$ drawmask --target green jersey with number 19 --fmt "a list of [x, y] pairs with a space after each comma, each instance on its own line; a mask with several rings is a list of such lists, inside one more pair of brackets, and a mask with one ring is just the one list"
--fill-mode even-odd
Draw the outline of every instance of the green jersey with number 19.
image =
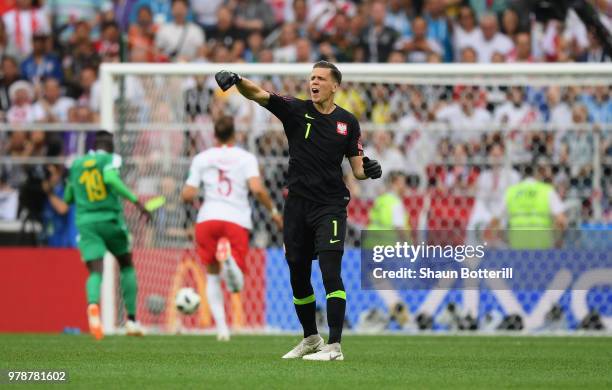
[[117, 220], [123, 219], [123, 206], [120, 198], [111, 187], [104, 182], [104, 172], [113, 169], [119, 169], [121, 165], [121, 156], [100, 150], [97, 151], [91, 151], [87, 154], [75, 160], [70, 167], [67, 189], [65, 193], [65, 202], [76, 204], [76, 225], [81, 225], [94, 223], [102, 221]]

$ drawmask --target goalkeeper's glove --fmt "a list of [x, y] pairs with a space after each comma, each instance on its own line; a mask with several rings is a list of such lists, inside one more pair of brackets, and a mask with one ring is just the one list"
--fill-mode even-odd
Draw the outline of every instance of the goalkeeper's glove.
[[367, 157], [363, 157], [363, 164], [364, 174], [369, 178], [373, 179], [377, 179], [381, 177], [382, 175], [382, 170], [381, 166], [376, 160], [372, 160]]
[[223, 70], [215, 74], [215, 79], [220, 88], [224, 91], [226, 91], [241, 80], [241, 76], [233, 72]]

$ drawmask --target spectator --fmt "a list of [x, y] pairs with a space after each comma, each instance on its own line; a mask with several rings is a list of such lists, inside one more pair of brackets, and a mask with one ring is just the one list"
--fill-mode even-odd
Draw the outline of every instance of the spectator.
[[443, 50], [439, 43], [436, 41], [427, 37], [428, 36], [427, 29], [428, 29], [427, 22], [422, 17], [418, 17], [413, 20], [413, 37], [398, 44], [397, 47], [406, 53], [408, 62], [420, 63], [427, 62], [429, 55], [434, 53], [440, 55], [442, 54]]
[[600, 41], [591, 29], [588, 33], [588, 38], [589, 42], [588, 49], [584, 57], [585, 61], [590, 62], [611, 62], [612, 58], [610, 55], [605, 53], [602, 46]]
[[273, 50], [274, 61], [282, 63], [292, 63], [296, 61], [297, 54], [296, 51], [296, 43], [297, 35], [295, 25], [291, 23], [285, 23], [282, 27], [281, 34], [280, 34], [278, 47]]
[[446, 7], [445, 0], [426, 0], [424, 7], [424, 17], [428, 27], [428, 32], [427, 37], [438, 42], [442, 49], [442, 53], [440, 53], [444, 62], [448, 62], [452, 61], [452, 57], [451, 32], [449, 22], [446, 16], [445, 9]]
[[371, 19], [370, 24], [361, 32], [358, 51], [361, 51], [357, 58], [361, 58], [366, 62], [386, 62], [395, 45], [399, 35], [395, 30], [385, 25], [386, 13], [385, 3], [382, 1], [376, 1], [372, 3], [370, 11]]
[[112, 10], [107, 6], [103, 6], [103, 11], [112, 12], [113, 21], [117, 23], [122, 34], [123, 33], [127, 33], [129, 29], [131, 23], [131, 19], [133, 12], [133, 8], [137, 0], [113, 0]]
[[367, 20], [365, 16], [361, 14], [354, 15], [352, 18], [349, 14], [344, 14], [350, 19], [349, 25], [349, 29], [348, 33], [353, 37], [359, 37], [364, 29], [365, 29]]
[[207, 81], [208, 81], [206, 76], [195, 76], [195, 86], [186, 90], [184, 94], [185, 108], [185, 112], [192, 121], [203, 122], [205, 116], [210, 115], [211, 102], [213, 98], [213, 90], [208, 86]]
[[[99, 122], [99, 116], [97, 112], [93, 111], [90, 107], [76, 104], [69, 112], [69, 123], [86, 124], [95, 124]], [[81, 143], [83, 134], [82, 131], [76, 130], [78, 131], [70, 131], [64, 132], [64, 153], [69, 156], [74, 155], [78, 153], [82, 153], [82, 147]], [[95, 138], [93, 133], [87, 133], [85, 136], [85, 150], [90, 150], [92, 147], [94, 139]], [[76, 128], [79, 129], [78, 125]]]
[[264, 48], [263, 41], [263, 35], [258, 31], [250, 33], [247, 39], [247, 45], [243, 57], [245, 61], [251, 63], [255, 63], [259, 62], [259, 57], [261, 52]]
[[51, 14], [51, 24], [58, 33], [57, 38], [62, 45], [67, 44], [77, 27], [79, 23], [91, 21], [93, 22], [103, 10], [108, 10], [112, 8], [112, 0], [106, 0], [75, 1], [65, 0], [52, 0], [47, 2], [46, 8]]
[[532, 151], [525, 148], [525, 146], [530, 144], [530, 139], [533, 135], [532, 132], [526, 131], [520, 127], [532, 125], [539, 122], [539, 115], [538, 111], [525, 101], [524, 89], [520, 87], [511, 87], [507, 95], [507, 101], [496, 108], [494, 114], [493, 123], [505, 133], [506, 144], [513, 152], [510, 156], [512, 163], [516, 163], [528, 160], [533, 159]]
[[343, 88], [337, 91], [335, 100], [335, 104], [353, 113], [359, 120], [366, 120], [365, 116], [367, 105], [365, 97], [363, 93], [356, 85], [349, 82], [345, 84]]
[[[245, 31], [236, 27], [234, 22], [234, 18], [230, 9], [226, 7], [220, 7], [217, 12], [217, 24], [208, 37], [208, 46], [212, 47], [221, 44], [230, 50], [236, 41], [244, 39]], [[256, 32], [260, 33], [262, 32], [256, 31]]]
[[190, 4], [195, 17], [195, 22], [199, 24], [203, 29], [206, 36], [207, 36], [214, 30], [216, 25], [218, 21], [217, 16], [217, 12], [224, 0], [191, 0]]
[[61, 63], [58, 57], [48, 51], [48, 45], [47, 44], [48, 36], [45, 34], [36, 33], [33, 38], [33, 50], [31, 55], [21, 63], [21, 75], [25, 78], [37, 85], [45, 78], [52, 77], [57, 79], [63, 82], [63, 72]]
[[409, 107], [409, 112], [398, 121], [400, 130], [408, 132], [396, 134], [395, 142], [404, 150], [406, 158], [405, 165], [405, 172], [417, 176], [421, 183], [425, 183], [425, 177], [426, 167], [439, 156], [436, 155], [436, 146], [440, 139], [441, 132], [437, 131], [428, 132], [423, 129], [423, 125], [427, 123], [429, 114], [427, 105], [423, 99], [423, 93], [417, 89], [408, 91]]
[[371, 120], [373, 124], [378, 125], [385, 125], [391, 121], [391, 110], [389, 102], [389, 96], [387, 89], [383, 85], [379, 84], [374, 87], [372, 94], [372, 103]]
[[589, 47], [588, 30], [580, 18], [574, 10], [570, 8], [567, 13], [566, 18], [563, 25], [559, 26], [560, 32], [560, 39], [566, 43], [571, 59], [579, 59], [584, 55]]
[[[211, 58], [212, 62], [220, 63], [224, 63], [231, 62], [231, 57], [230, 52], [228, 48], [222, 45], [215, 45], [211, 50], [212, 56]], [[260, 59], [261, 62], [273, 62], [273, 58], [271, 50], [266, 49], [261, 52]], [[267, 55], [269, 54], [269, 60]]]
[[8, 172], [4, 166], [0, 166], [0, 221], [12, 221], [17, 219], [19, 192], [10, 186], [9, 181]]
[[408, 38], [412, 35], [409, 17], [415, 15], [408, 15], [408, 10], [412, 7], [408, 7], [405, 3], [407, 2], [400, 0], [390, 0], [388, 6], [385, 22], [385, 24], [393, 29], [398, 32], [401, 38]]
[[78, 98], [78, 105], [88, 107], [95, 112], [99, 112], [100, 100], [100, 88], [99, 81], [97, 78], [97, 73], [95, 68], [91, 67], [85, 67], [80, 74], [80, 81], [81, 92]]
[[309, 13], [309, 20], [313, 26], [310, 31], [312, 39], [318, 39], [320, 34], [328, 34], [332, 32], [334, 28], [335, 18], [338, 13], [344, 13], [356, 24], [352, 30], [353, 36], [359, 36], [360, 32], [365, 26], [365, 22], [358, 13], [354, 2], [346, 0], [320, 0], [313, 5]]
[[504, 198], [507, 189], [520, 181], [520, 174], [508, 164], [504, 164], [505, 150], [503, 144], [497, 142], [490, 145], [487, 152], [488, 157], [486, 162], [489, 167], [480, 173], [475, 185], [475, 203], [471, 213], [467, 228], [469, 234], [475, 241], [478, 237], [472, 233], [481, 233], [491, 222], [493, 218], [498, 217], [500, 212], [503, 208]]
[[10, 48], [9, 45], [7, 33], [2, 18], [0, 18], [0, 59], [1, 59], [8, 55], [14, 55], [11, 50], [11, 46]]
[[22, 79], [20, 76], [18, 64], [15, 58], [6, 56], [1, 59], [1, 72], [2, 76], [0, 79], [0, 115], [0, 122], [4, 120], [4, 115], [9, 109], [11, 105], [11, 100], [9, 92], [11, 85], [15, 82]]
[[[588, 124], [588, 112], [586, 107], [582, 104], [576, 104], [572, 110], [572, 120], [571, 124], [575, 128], [566, 133], [562, 142], [566, 145], [567, 151], [567, 159], [566, 163], [571, 166], [571, 177], [585, 177], [592, 169], [594, 146], [593, 134], [585, 128]], [[579, 185], [584, 185], [584, 183], [579, 183]]]
[[95, 45], [96, 51], [103, 60], [107, 58], [109, 62], [119, 58], [121, 54], [120, 51], [120, 32], [119, 25], [114, 21], [112, 22], [107, 22], [102, 25], [101, 38]]
[[547, 101], [545, 108], [546, 109], [542, 114], [545, 122], [553, 125], [554, 126], [564, 126], [571, 123], [572, 117], [571, 109], [567, 103], [561, 100], [561, 89], [557, 86], [552, 86], [548, 88], [546, 95]]
[[32, 0], [16, 0], [16, 8], [7, 12], [2, 16], [7, 35], [10, 52], [15, 53], [19, 59], [25, 58], [31, 54], [32, 50], [32, 38], [36, 33], [43, 34], [50, 34], [49, 18], [45, 9], [32, 7]]
[[73, 47], [83, 42], [91, 42], [91, 34], [92, 34], [90, 25], [87, 21], [83, 20], [76, 23], [74, 29], [69, 38], [67, 43], [63, 48], [64, 52], [69, 51], [70, 47]]
[[268, 2], [257, 0], [235, 0], [236, 5], [234, 9], [235, 24], [237, 28], [249, 31], [257, 30], [262, 31], [265, 33], [270, 32], [275, 23], [274, 13]]
[[443, 59], [441, 55], [437, 53], [430, 53], [427, 57], [427, 63], [431, 63], [438, 64], [443, 62]]
[[57, 122], [64, 123], [68, 121], [68, 111], [76, 104], [72, 98], [61, 96], [61, 87], [59, 81], [53, 78], [47, 78], [43, 84], [43, 96], [33, 107], [35, 120], [39, 122]]
[[398, 50], [394, 50], [390, 55], [388, 61], [390, 63], [397, 63], [401, 64], [406, 62], [406, 57], [402, 52]]
[[139, 0], [133, 5], [130, 20], [130, 25], [136, 22], [138, 18], [138, 11], [142, 6], [146, 6], [150, 8], [152, 12], [153, 17], [153, 21], [158, 27], [166, 23], [168, 23], [173, 19], [173, 15], [172, 10], [173, 1], [163, 0]]
[[530, 34], [525, 32], [516, 34], [515, 39], [515, 46], [509, 54], [508, 52], [507, 62], [520, 62], [529, 63], [534, 62], [534, 58], [531, 54], [531, 39]]
[[475, 12], [478, 18], [480, 18], [484, 15], [489, 14], [500, 14], [507, 6], [507, 0], [469, 0], [469, 5]]
[[501, 19], [502, 27], [502, 32], [509, 38], [513, 41], [516, 41], [516, 36], [521, 32], [519, 29], [519, 17], [517, 11], [512, 8], [508, 7], [503, 11]]
[[[24, 131], [13, 131], [9, 134], [9, 138], [5, 148], [6, 149], [2, 151], [8, 156], [13, 157], [26, 157], [30, 155], [31, 151], [28, 133]], [[14, 182], [9, 176], [9, 181], [11, 185], [18, 186], [21, 182]], [[8, 172], [12, 175], [12, 170]]]
[[305, 38], [299, 38], [296, 42], [295, 46], [296, 48], [296, 63], [309, 63], [314, 62], [316, 58], [315, 53], [313, 49], [309, 40]]
[[158, 26], [153, 23], [153, 15], [149, 6], [142, 6], [137, 12], [137, 22], [129, 27], [128, 37], [128, 41], [130, 49], [137, 47], [143, 49], [147, 52], [148, 62], [156, 62], [158, 58], [155, 46], [155, 37], [158, 27]]
[[[328, 61], [337, 62], [350, 62], [353, 60], [355, 47], [357, 43], [358, 38], [350, 32], [350, 21], [345, 13], [339, 13], [336, 15], [334, 28], [331, 34], [326, 35], [323, 43], [327, 43], [330, 47], [329, 50], [324, 49], [321, 53], [323, 58], [328, 58]], [[324, 50], [327, 53], [323, 53]]]
[[472, 165], [468, 164], [469, 157], [468, 146], [463, 143], [455, 143], [452, 148], [452, 156], [449, 161], [449, 167], [438, 172], [437, 182], [439, 187], [444, 191], [448, 191], [460, 195], [473, 195], [473, 191], [478, 175], [478, 170]]
[[468, 6], [462, 6], [459, 11], [458, 23], [454, 25], [453, 30], [454, 28], [454, 39], [453, 44], [455, 51], [455, 60], [458, 61], [462, 56], [462, 52], [466, 47], [477, 48], [482, 37], [480, 28], [477, 26], [474, 11]]
[[497, 107], [494, 113], [494, 122], [498, 125], [504, 125], [512, 128], [517, 126], [526, 125], [537, 122], [539, 118], [538, 112], [525, 101], [523, 88], [519, 87], [512, 87], [508, 94], [507, 101], [501, 105]]
[[469, 47], [465, 47], [461, 50], [460, 61], [460, 62], [465, 63], [477, 63], [478, 59], [476, 50], [472, 47], [467, 46]]
[[[391, 133], [383, 130], [377, 130], [372, 135], [372, 144], [367, 146], [364, 151], [364, 155], [366, 155], [373, 159], [377, 160], [382, 166], [386, 166], [386, 172], [399, 171], [404, 172], [405, 163], [404, 158], [400, 151], [394, 147]], [[358, 183], [361, 185], [361, 193], [363, 198], [368, 199], [372, 199], [381, 194], [384, 189], [384, 179], [387, 174], [383, 174], [383, 180], [373, 181], [362, 181]]]
[[436, 120], [448, 123], [452, 130], [451, 139], [454, 142], [471, 142], [473, 145], [479, 141], [482, 130], [486, 130], [485, 126], [491, 122], [491, 116], [488, 111], [475, 105], [476, 91], [466, 89], [461, 94], [459, 102], [451, 104], [439, 110], [436, 114]]
[[503, 54], [497, 51], [495, 51], [491, 59], [491, 63], [506, 63], [506, 56]]
[[79, 89], [78, 82], [79, 76], [83, 68], [91, 66], [97, 68], [100, 62], [100, 59], [97, 53], [90, 37], [91, 29], [88, 23], [84, 22], [79, 22], [76, 26], [75, 32], [70, 39], [69, 45], [65, 48], [63, 60], [63, 64], [65, 79], [65, 84], [70, 87], [72, 95], [77, 96]]
[[588, 118], [590, 122], [598, 124], [607, 124], [612, 123], [612, 101], [610, 98], [610, 91], [609, 86], [604, 86], [600, 85], [600, 86], [595, 87], [592, 94], [585, 94], [582, 98], [582, 102], [586, 107], [588, 111]]
[[9, 89], [9, 93], [11, 104], [11, 106], [7, 113], [7, 122], [11, 124], [20, 124], [33, 123], [35, 119], [32, 103], [34, 99], [34, 89], [28, 81], [21, 80], [13, 83]]
[[499, 53], [504, 56], [508, 55], [514, 46], [511, 40], [506, 36], [498, 31], [498, 24], [496, 16], [491, 14], [486, 14], [480, 19], [481, 39], [477, 46], [475, 47], [478, 53], [479, 62], [484, 63], [491, 63], [495, 53]]
[[[286, 7], [285, 18], [285, 22], [291, 22], [295, 24], [299, 36], [304, 38], [308, 36], [309, 27], [308, 14], [308, 5], [306, 0], [293, 0], [290, 8]], [[287, 5], [291, 2], [286, 2]], [[289, 13], [288, 10], [292, 10]]]
[[204, 44], [204, 35], [201, 28], [195, 24], [187, 22], [188, 4], [188, 0], [172, 0], [172, 14], [174, 18], [174, 22], [162, 24], [155, 39], [156, 46], [168, 59], [173, 60], [179, 59], [188, 61], [196, 57], [198, 48]]

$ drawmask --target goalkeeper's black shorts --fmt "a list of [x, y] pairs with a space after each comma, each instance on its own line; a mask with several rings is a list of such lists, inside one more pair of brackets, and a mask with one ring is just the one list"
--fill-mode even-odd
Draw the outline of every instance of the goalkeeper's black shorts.
[[322, 204], [291, 194], [286, 201], [284, 211], [284, 242], [287, 261], [312, 261], [320, 251], [343, 251], [346, 231], [347, 212], [345, 206], [339, 205]]

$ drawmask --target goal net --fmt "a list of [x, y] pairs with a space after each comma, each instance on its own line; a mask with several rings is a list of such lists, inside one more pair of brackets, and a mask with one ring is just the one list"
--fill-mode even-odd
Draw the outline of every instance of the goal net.
[[[552, 260], [568, 255], [562, 252], [586, 243], [587, 232], [608, 232], [612, 205], [612, 143], [610, 101], [611, 65], [589, 64], [426, 65], [342, 64], [343, 81], [335, 103], [352, 112], [360, 121], [365, 154], [380, 161], [386, 174], [397, 171], [407, 179], [402, 198], [412, 236], [423, 237], [433, 231], [450, 231], [454, 245], [482, 239], [482, 229], [502, 212], [504, 191], [537, 167], [559, 194], [570, 231], [580, 238], [549, 250]], [[193, 155], [214, 145], [213, 123], [221, 114], [235, 117], [238, 143], [257, 156], [262, 178], [277, 207], [282, 210], [289, 149], [279, 121], [263, 108], [241, 96], [234, 88], [224, 93], [215, 85], [214, 74], [221, 69], [233, 70], [263, 86], [266, 90], [308, 99], [307, 79], [311, 64], [103, 64], [101, 72], [101, 126], [115, 133], [117, 150], [123, 158], [122, 176], [143, 200], [161, 194], [168, 200], [149, 224], [142, 223], [133, 207], [125, 206], [133, 238], [133, 253], [139, 280], [138, 316], [144, 325], [158, 333], [211, 331], [213, 323], [205, 297], [206, 275], [192, 244], [195, 210], [186, 209], [179, 197]], [[387, 180], [357, 182], [347, 174], [345, 179], [353, 197], [348, 206], [348, 228], [343, 273], [348, 299], [346, 327], [361, 332], [381, 331], [479, 329], [571, 330], [604, 327], [612, 330], [612, 300], [610, 271], [589, 285], [577, 285], [586, 266], [578, 261], [565, 284], [540, 289], [559, 276], [559, 262], [526, 263], [525, 267], [536, 267], [529, 278], [503, 288], [442, 286], [414, 289], [391, 284], [381, 291], [363, 286], [360, 250], [361, 232], [371, 226], [370, 210], [376, 197], [387, 190]], [[296, 331], [300, 329], [292, 304], [292, 295], [282, 247], [282, 236], [261, 206], [252, 200], [253, 223], [243, 292], [225, 296], [227, 319], [236, 331]], [[107, 260], [104, 286], [103, 313], [106, 330], [118, 330], [124, 320], [114, 262]], [[184, 317], [174, 308], [174, 295], [182, 286], [193, 286], [202, 296], [202, 306], [196, 314]], [[312, 279], [322, 314], [325, 302], [320, 273], [315, 265]], [[540, 260], [540, 252], [526, 252], [527, 260]], [[599, 270], [612, 266], [609, 257], [603, 257]], [[605, 248], [610, 239], [593, 244], [595, 249]], [[317, 316], [323, 326], [325, 315]]]

